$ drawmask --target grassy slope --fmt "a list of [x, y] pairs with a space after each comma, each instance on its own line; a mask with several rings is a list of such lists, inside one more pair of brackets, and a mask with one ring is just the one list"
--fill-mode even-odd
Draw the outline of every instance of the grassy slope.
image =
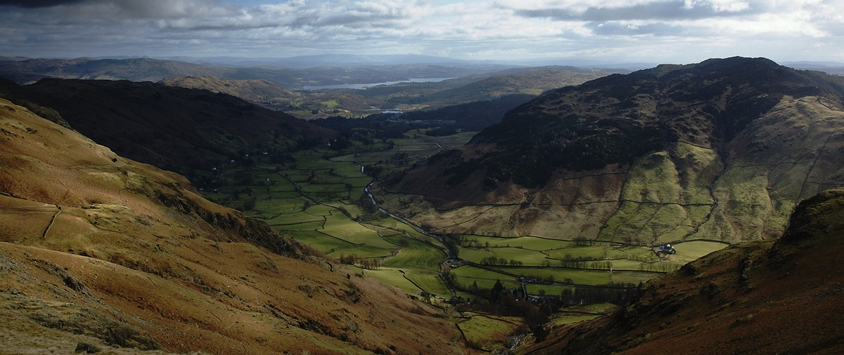
[[[437, 316], [436, 310], [408, 299], [403, 293], [368, 279], [350, 276], [346, 271], [309, 257], [261, 223], [246, 219], [240, 213], [206, 201], [192, 191], [188, 182], [179, 176], [122, 158], [76, 133], [35, 116], [22, 107], [0, 100], [0, 128], [5, 132], [0, 150], [0, 190], [9, 195], [0, 196], [2, 235], [0, 243], [0, 300], [4, 314], [0, 327], [5, 330], [22, 329], [16, 319], [29, 320], [32, 343], [17, 342], [26, 352], [71, 345], [56, 338], [93, 340], [100, 347], [119, 346], [182, 352], [238, 353], [246, 348], [253, 353], [274, 353], [281, 349], [310, 353], [387, 351], [391, 346], [406, 352], [423, 352], [433, 348], [461, 352], [458, 330]], [[282, 257], [266, 248], [300, 258]]]
[[[844, 129], [842, 109], [822, 98], [809, 96], [798, 99], [786, 97], [770, 111], [752, 123], [726, 147], [723, 156], [712, 149], [681, 142], [638, 159], [628, 169], [610, 166], [600, 170], [554, 176], [551, 183], [541, 189], [528, 189], [510, 185], [486, 193], [483, 199], [495, 202], [473, 203], [478, 196], [466, 195], [467, 189], [455, 189], [452, 202], [430, 200], [438, 209], [419, 203], [403, 204], [399, 201], [425, 201], [418, 196], [380, 194], [389, 210], [400, 211], [418, 223], [427, 225], [441, 232], [511, 236], [529, 235], [567, 240], [583, 237], [631, 243], [674, 243], [685, 240], [716, 240], [730, 242], [767, 238], [783, 232], [788, 215], [798, 201], [822, 189], [844, 184], [844, 161], [838, 153], [844, 146], [844, 137], [837, 133]], [[446, 186], [435, 171], [421, 179], [407, 182], [420, 186]]]
[[789, 228], [779, 240], [742, 243], [712, 254], [689, 264], [680, 271], [649, 282], [639, 300], [611, 316], [580, 324], [577, 328], [562, 327], [551, 336], [549, 341], [524, 350], [523, 353], [560, 353], [564, 354], [593, 353], [652, 354], [656, 352], [695, 354], [730, 353], [750, 351], [760, 353], [840, 353], [844, 347], [840, 333], [833, 330], [842, 327], [840, 291], [844, 274], [838, 265], [844, 240], [844, 189], [828, 190], [801, 202], [791, 219]]

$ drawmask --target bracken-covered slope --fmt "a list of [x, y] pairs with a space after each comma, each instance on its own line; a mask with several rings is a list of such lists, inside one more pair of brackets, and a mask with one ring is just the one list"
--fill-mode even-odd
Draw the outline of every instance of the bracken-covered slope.
[[539, 354], [837, 354], [844, 352], [844, 316], [844, 271], [840, 257], [844, 251], [844, 189], [835, 189], [823, 192], [800, 203], [791, 218], [789, 228], [779, 240], [750, 242], [735, 245], [688, 264], [676, 272], [650, 281], [637, 301], [619, 310], [616, 314], [568, 328], [555, 329], [547, 341], [522, 350], [522, 353]]
[[[385, 183], [385, 192], [416, 195], [417, 203], [402, 212], [419, 223], [444, 232], [504, 235], [534, 235], [564, 239], [582, 237], [633, 243], [672, 242], [691, 239], [715, 239], [731, 242], [764, 238], [782, 234], [789, 214], [798, 201], [824, 189], [844, 185], [844, 80], [838, 77], [786, 68], [766, 59], [727, 58], [683, 66], [666, 65], [625, 75], [613, 75], [551, 92], [508, 113], [503, 122], [485, 129], [459, 150], [445, 151]], [[392, 195], [382, 193], [389, 208], [399, 211]]]
[[122, 156], [177, 172], [184, 172], [188, 169], [208, 169], [222, 162], [242, 158], [245, 153], [282, 152], [306, 144], [316, 144], [333, 136], [334, 132], [299, 121], [289, 115], [260, 107], [226, 94], [194, 89], [179, 88], [147, 82], [44, 79], [34, 84], [22, 86], [6, 81], [0, 82], [0, 92], [11, 98], [27, 100], [41, 106], [53, 109], [74, 129], [99, 143], [109, 147]]
[[274, 232], [267, 224], [246, 218], [240, 213], [202, 199], [184, 177], [121, 157], [76, 132], [42, 118], [22, 107], [0, 98], [0, 330], [0, 354], [71, 353], [78, 347], [85, 352], [95, 347], [115, 353], [134, 353], [159, 349], [164, 352], [225, 354], [300, 353], [400, 353], [463, 352], [459, 334], [435, 309], [408, 298], [406, 294], [334, 266]]

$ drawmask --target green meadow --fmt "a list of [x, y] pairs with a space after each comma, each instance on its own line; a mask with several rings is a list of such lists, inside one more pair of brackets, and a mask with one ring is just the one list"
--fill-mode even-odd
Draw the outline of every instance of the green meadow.
[[[353, 256], [359, 260], [378, 261], [361, 269], [364, 265], [352, 265], [361, 273], [415, 294], [424, 292], [449, 299], [452, 294], [440, 276], [447, 248], [442, 242], [367, 206], [364, 189], [373, 179], [362, 172], [360, 164], [383, 172], [401, 169], [440, 151], [465, 144], [473, 134], [467, 133], [444, 137], [429, 137], [421, 130], [410, 130], [404, 138], [392, 140], [392, 149], [383, 143], [368, 148], [356, 143], [347, 151], [337, 152], [324, 147], [293, 153], [284, 163], [270, 163], [267, 157], [255, 157], [252, 166], [221, 166], [215, 173], [222, 186], [204, 194], [213, 200], [245, 211], [249, 216], [261, 219], [284, 235], [301, 242], [337, 260]], [[579, 285], [600, 285], [612, 282], [635, 284], [678, 268], [683, 264], [726, 246], [722, 243], [699, 240], [676, 243], [677, 254], [659, 257], [649, 246], [623, 244], [633, 232], [637, 240], [675, 241], [680, 236], [689, 234], [691, 226], [702, 224], [710, 210], [710, 206], [685, 206], [657, 205], [641, 202], [673, 202], [680, 199], [708, 202], [701, 193], [680, 188], [648, 189], [653, 183], [671, 181], [676, 187], [677, 175], [654, 175], [642, 170], [637, 179], [642, 183], [630, 185], [624, 193], [632, 201], [624, 203], [605, 229], [603, 241], [575, 241], [540, 238], [531, 236], [501, 237], [461, 235], [455, 241], [459, 257], [470, 264], [450, 269], [454, 281], [466, 288], [476, 285], [481, 289], [490, 289], [498, 279], [508, 288], [520, 288], [519, 276], [555, 281], [555, 284], [527, 283], [524, 288], [531, 294], [558, 295], [568, 288], [563, 282]], [[687, 229], [650, 224], [645, 217], [657, 215], [687, 221]], [[665, 153], [650, 156], [651, 164], [664, 164], [666, 172], [673, 162]], [[699, 156], [706, 154], [684, 146], [678, 156]], [[456, 291], [460, 297], [472, 297], [461, 291]], [[623, 222], [627, 227], [615, 227]]]
[[468, 318], [456, 323], [468, 344], [478, 349], [486, 351], [492, 351], [500, 348], [506, 337], [514, 332], [521, 324], [522, 320], [514, 317], [503, 317], [478, 314], [465, 314]]

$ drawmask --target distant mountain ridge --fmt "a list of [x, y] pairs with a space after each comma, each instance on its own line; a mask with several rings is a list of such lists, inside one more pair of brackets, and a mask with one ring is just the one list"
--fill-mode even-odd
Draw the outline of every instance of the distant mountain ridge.
[[637, 243], [673, 242], [700, 238], [730, 241], [765, 238], [783, 232], [789, 213], [799, 200], [827, 188], [844, 185], [844, 163], [837, 152], [844, 148], [844, 79], [817, 72], [797, 71], [761, 58], [712, 59], [692, 66], [665, 65], [624, 75], [611, 75], [579, 85], [555, 90], [509, 112], [502, 122], [479, 133], [463, 149], [443, 152], [383, 184], [386, 191], [415, 195], [437, 209], [414, 208], [404, 211], [416, 221], [443, 232], [503, 235], [535, 235], [565, 239], [581, 237]]
[[266, 67], [259, 66], [243, 67], [238, 66], [230, 67], [145, 58], [105, 59], [82, 58], [72, 59], [35, 59], [12, 57], [0, 57], [0, 76], [22, 84], [32, 83], [44, 78], [147, 81], [155, 82], [169, 78], [188, 76], [211, 76], [228, 79], [249, 80], [267, 80], [288, 89], [297, 89], [307, 85], [326, 85], [360, 83], [374, 83], [405, 80], [412, 78], [446, 78], [498, 71], [512, 66], [489, 64], [415, 64], [369, 65], [343, 66], [320, 66], [304, 68]]
[[143, 81], [158, 81], [168, 77], [183, 75], [199, 76], [204, 75], [216, 75], [220, 73], [222, 68], [218, 68], [189, 63], [141, 58], [119, 59], [97, 59], [89, 58], [67, 59], [0, 58], [0, 76], [22, 84], [37, 81], [43, 78], [79, 79], [90, 80], [120, 80]]

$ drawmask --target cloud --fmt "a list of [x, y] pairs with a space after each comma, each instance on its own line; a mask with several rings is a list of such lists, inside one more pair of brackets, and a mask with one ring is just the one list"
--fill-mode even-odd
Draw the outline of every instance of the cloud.
[[586, 6], [555, 7], [524, 9], [514, 9], [515, 15], [533, 18], [545, 18], [557, 21], [581, 21], [598, 22], [628, 20], [687, 20], [717, 17], [740, 16], [761, 12], [761, 6], [752, 6], [748, 2], [740, 1], [714, 0], [674, 0], [670, 1], [658, 1], [615, 6], [594, 5]]
[[50, 7], [62, 5], [78, 3], [85, 0], [0, 0], [0, 6], [6, 6], [26, 8], [33, 8]]
[[103, 55], [194, 56], [212, 55], [253, 56], [289, 56], [326, 53], [387, 54], [407, 53], [443, 55], [477, 59], [505, 59], [560, 56], [605, 56], [619, 58], [625, 54], [650, 58], [661, 53], [693, 61], [705, 59], [691, 56], [717, 53], [762, 56], [778, 51], [794, 56], [844, 56], [838, 44], [844, 35], [844, 2], [824, 0], [594, 0], [336, 0], [241, 1], [231, 0], [122, 0], [24, 1], [0, 1], [0, 54], [29, 56], [99, 56]]
[[194, 19], [201, 20], [211, 18], [221, 19], [238, 14], [238, 7], [234, 5], [220, 2], [215, 0], [145, 0], [141, 1], [131, 0], [86, 0], [74, 5], [59, 10], [62, 12], [53, 12], [58, 17], [76, 20], [93, 20], [101, 22], [119, 22], [127, 20], [174, 19]]
[[594, 34], [601, 36], [638, 36], [645, 35], [668, 36], [680, 36], [684, 34], [685, 30], [684, 26], [671, 25], [663, 23], [652, 23], [639, 25], [634, 23], [625, 23], [609, 22], [607, 23], [594, 23], [587, 26], [592, 29]]

